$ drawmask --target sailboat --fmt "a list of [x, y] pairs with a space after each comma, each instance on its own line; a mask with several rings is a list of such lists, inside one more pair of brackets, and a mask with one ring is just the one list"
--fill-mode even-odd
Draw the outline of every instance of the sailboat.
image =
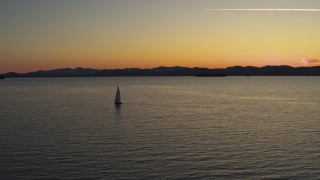
[[114, 103], [116, 104], [114, 105], [118, 105], [122, 104], [121, 99], [120, 90], [118, 86], [117, 87]]

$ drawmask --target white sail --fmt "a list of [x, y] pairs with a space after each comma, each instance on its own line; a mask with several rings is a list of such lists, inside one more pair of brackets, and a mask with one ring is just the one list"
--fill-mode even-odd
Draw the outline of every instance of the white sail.
[[114, 102], [116, 103], [120, 103], [121, 101], [121, 96], [119, 87], [117, 86], [116, 94]]

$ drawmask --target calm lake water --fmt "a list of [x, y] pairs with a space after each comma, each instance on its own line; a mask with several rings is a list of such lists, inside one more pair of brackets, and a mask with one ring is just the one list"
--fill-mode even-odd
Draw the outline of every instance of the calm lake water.
[[[320, 179], [320, 77], [236, 77], [214, 78], [178, 77], [116, 77], [114, 78], [66, 78], [8, 79], [0, 81], [0, 179], [193, 179]], [[116, 85], [119, 85], [124, 104], [117, 108], [113, 103]]]

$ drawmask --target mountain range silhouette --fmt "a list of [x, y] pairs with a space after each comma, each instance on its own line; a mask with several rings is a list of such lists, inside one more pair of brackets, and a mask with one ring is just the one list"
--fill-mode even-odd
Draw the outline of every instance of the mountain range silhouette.
[[320, 66], [308, 67], [294, 67], [283, 65], [281, 66], [267, 66], [261, 67], [245, 66], [247, 67], [240, 66], [236, 66], [224, 68], [217, 68], [213, 69], [196, 67], [192, 68], [179, 66], [169, 67], [162, 66], [154, 68], [148, 69], [133, 68], [115, 69], [103, 69], [103, 70], [88, 68], [66, 68], [50, 70], [45, 71], [41, 70], [33, 72], [24, 73], [20, 73], [10, 72], [1, 75], [9, 78], [36, 77], [101, 77], [105, 76], [109, 77], [116, 76], [196, 76], [200, 74], [205, 75], [210, 75], [214, 76], [216, 74], [230, 76], [320, 76]]

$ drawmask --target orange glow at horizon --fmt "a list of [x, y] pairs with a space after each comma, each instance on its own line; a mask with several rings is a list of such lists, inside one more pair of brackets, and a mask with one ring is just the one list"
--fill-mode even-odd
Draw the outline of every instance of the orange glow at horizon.
[[[74, 68], [78, 67], [102, 69], [129, 68], [151, 68], [161, 66], [172, 66], [222, 68], [233, 66], [256, 66], [277, 65], [304, 66], [301, 62], [302, 58], [320, 59], [320, 25], [318, 21], [320, 13], [294, 12], [218, 11], [205, 11], [215, 6], [224, 9], [229, 3], [219, 2], [193, 1], [189, 3], [182, 1], [141, 1], [122, 2], [118, 1], [106, 2], [95, 1], [80, 3], [73, 1], [76, 6], [66, 6], [66, 2], [31, 3], [31, 9], [20, 7], [22, 11], [14, 11], [17, 5], [9, 2], [0, 8], [6, 16], [0, 19], [0, 24], [11, 24], [1, 28], [2, 38], [0, 45], [0, 73], [13, 72], [26, 72], [70, 67]], [[320, 2], [310, 2], [304, 1], [291, 8], [296, 9], [303, 7], [320, 7]], [[273, 7], [286, 4], [272, 1], [265, 3]], [[234, 1], [234, 5], [238, 8], [249, 8], [242, 4]], [[59, 7], [62, 13], [57, 14], [57, 9], [51, 7]], [[257, 6], [262, 6], [258, 3], [250, 2]], [[43, 9], [48, 11], [39, 11]]]

